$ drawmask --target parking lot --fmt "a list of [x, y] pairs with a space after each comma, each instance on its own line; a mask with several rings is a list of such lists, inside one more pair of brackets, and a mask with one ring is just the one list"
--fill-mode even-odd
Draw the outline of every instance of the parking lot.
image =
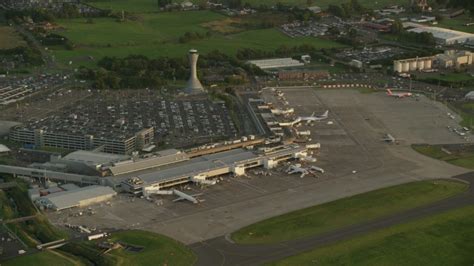
[[[311, 175], [301, 178], [297, 175], [287, 175], [284, 171], [288, 166], [282, 166], [269, 172], [249, 171], [248, 176], [235, 178], [225, 177], [217, 185], [201, 189], [193, 185], [181, 189], [189, 194], [202, 193], [198, 198], [205, 201], [195, 205], [188, 202], [172, 202], [173, 197], [165, 197], [160, 200], [132, 199], [125, 195], [120, 195], [108, 205], [95, 206], [94, 218], [86, 216], [76, 217], [69, 217], [68, 212], [78, 212], [73, 210], [62, 213], [51, 213], [50, 217], [54, 223], [61, 225], [65, 223], [80, 224], [102, 228], [140, 228], [165, 234], [188, 244], [227, 234], [244, 226], [269, 217], [321, 203], [387, 186], [418, 180], [448, 177], [466, 172], [466, 170], [422, 156], [411, 149], [410, 144], [415, 142], [434, 143], [459, 142], [461, 138], [446, 129], [446, 124], [455, 122], [445, 115], [443, 107], [432, 103], [423, 97], [419, 102], [412, 99], [397, 99], [391, 98], [382, 93], [362, 94], [355, 90], [316, 90], [308, 88], [287, 88], [282, 90], [291, 106], [295, 108], [296, 115], [307, 116], [314, 111], [318, 114], [327, 109], [330, 111], [328, 120], [307, 127], [311, 132], [311, 142], [320, 142], [322, 146], [316, 157], [318, 161], [312, 164], [324, 168], [327, 172], [316, 177]], [[390, 133], [401, 140], [399, 145], [384, 143], [381, 139], [385, 133]], [[306, 129], [306, 124], [301, 129]]]

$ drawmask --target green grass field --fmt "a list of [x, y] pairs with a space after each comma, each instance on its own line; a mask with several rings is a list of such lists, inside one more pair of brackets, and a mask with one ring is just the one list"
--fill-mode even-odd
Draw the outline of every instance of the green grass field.
[[450, 29], [462, 31], [472, 33], [474, 33], [474, 25], [469, 26], [465, 26], [465, 24], [474, 22], [474, 20], [470, 19], [467, 15], [463, 15], [452, 19], [444, 19], [440, 22], [438, 26]]
[[440, 160], [446, 161], [448, 163], [462, 167], [470, 169], [474, 169], [474, 152], [468, 150], [461, 152], [453, 152], [449, 154], [442, 150], [442, 145], [412, 145], [412, 148], [418, 152], [426, 156]]
[[410, 183], [382, 189], [358, 195], [311, 207], [268, 219], [246, 227], [236, 232], [232, 235], [232, 239], [239, 243], [246, 244], [273, 243], [305, 237], [319, 234], [347, 226], [359, 223], [419, 206], [440, 200], [460, 193], [466, 189], [467, 185], [458, 182], [445, 180], [438, 180], [436, 181], [423, 181]]
[[359, 265], [363, 266], [396, 265], [414, 265], [473, 265], [474, 261], [473, 253], [474, 247], [474, 206], [469, 206], [412, 222], [395, 226], [349, 240], [284, 259], [269, 265], [287, 266], [285, 265]]
[[160, 11], [156, 0], [97, 0], [93, 1], [87, 3], [89, 4], [102, 9], [108, 9], [114, 11], [121, 11], [123, 10], [129, 12], [137, 12], [142, 13], [151, 12], [155, 12]]
[[196, 257], [192, 251], [180, 243], [167, 237], [153, 233], [144, 231], [125, 231], [112, 234], [111, 240], [117, 241], [136, 246], [145, 247], [141, 252], [132, 252], [121, 249], [117, 249], [110, 252], [109, 254], [118, 258], [118, 265], [191, 265], [195, 262]]
[[238, 49], [247, 48], [266, 50], [274, 50], [282, 45], [292, 46], [304, 44], [310, 44], [319, 48], [343, 47], [339, 43], [310, 37], [293, 39], [283, 34], [276, 29], [249, 30], [234, 34], [225, 35], [216, 33], [209, 37], [187, 43], [179, 43], [178, 38], [188, 31], [204, 33], [209, 30], [201, 25], [207, 22], [225, 19], [222, 15], [208, 11], [192, 11], [190, 12], [172, 12], [153, 14], [141, 14], [139, 19], [135, 21], [118, 22], [111, 18], [104, 18], [94, 19], [94, 24], [88, 24], [85, 19], [60, 20], [59, 24], [66, 29], [58, 32], [71, 40], [77, 47], [73, 50], [54, 50], [55, 59], [64, 63], [71, 61], [73, 66], [83, 65], [90, 66], [96, 65], [94, 61], [90, 60], [91, 57], [97, 60], [105, 56], [111, 56], [124, 57], [131, 54], [140, 54], [152, 57], [164, 56], [177, 57], [184, 57], [189, 49], [196, 48], [203, 54], [217, 49], [228, 54], [234, 54]]
[[75, 260], [67, 256], [60, 252], [54, 251], [43, 251], [45, 252], [40, 252], [30, 255], [20, 256], [2, 263], [3, 266], [29, 266], [44, 265], [65, 266], [84, 265], [79, 261]]

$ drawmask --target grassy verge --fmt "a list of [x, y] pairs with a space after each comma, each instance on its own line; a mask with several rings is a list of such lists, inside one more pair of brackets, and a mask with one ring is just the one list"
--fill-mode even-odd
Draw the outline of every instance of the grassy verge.
[[457, 182], [445, 180], [438, 180], [434, 181], [425, 181], [415, 182], [377, 190], [300, 210], [265, 220], [243, 228], [232, 235], [233, 240], [239, 243], [246, 244], [274, 243], [289, 240], [296, 239], [319, 234], [347, 226], [363, 222], [387, 215], [396, 213], [443, 199], [460, 193], [466, 189], [468, 185]]
[[45, 252], [40, 252], [30, 255], [15, 257], [17, 258], [2, 263], [2, 265], [7, 266], [15, 266], [19, 265], [23, 266], [50, 265], [59, 266], [84, 265], [74, 260], [59, 252], [55, 251], [43, 251]]
[[472, 265], [474, 261], [472, 254], [474, 247], [474, 206], [469, 206], [405, 224], [398, 225], [346, 241], [284, 259], [270, 265], [380, 265]]
[[124, 231], [122, 232], [114, 233], [111, 238], [112, 241], [144, 248], [138, 252], [133, 252], [122, 249], [117, 249], [110, 252], [110, 255], [116, 257], [119, 265], [191, 265], [196, 261], [196, 256], [188, 248], [177, 241], [164, 236], [144, 231]]
[[[432, 145], [423, 144], [419, 145], [412, 145], [413, 149], [422, 154], [429, 157], [447, 162], [451, 164], [470, 169], [474, 169], [474, 151], [471, 146], [468, 146], [464, 149], [454, 150], [448, 153], [444, 150], [442, 145]], [[471, 147], [469, 150], [467, 147]]]

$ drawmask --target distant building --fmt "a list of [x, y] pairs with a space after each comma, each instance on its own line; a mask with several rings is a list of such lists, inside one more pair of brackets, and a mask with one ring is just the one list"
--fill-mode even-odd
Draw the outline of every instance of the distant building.
[[374, 30], [380, 32], [390, 32], [391, 30], [391, 26], [389, 25], [375, 23], [369, 22], [363, 22], [361, 25], [365, 28], [370, 30]]
[[443, 28], [435, 27], [416, 27], [407, 31], [412, 32], [421, 33], [423, 32], [432, 33], [434, 37], [437, 42], [443, 45], [447, 45], [460, 44], [468, 42], [474, 39], [474, 34], [458, 31]]
[[468, 100], [474, 100], [474, 91], [471, 91], [465, 95], [465, 99]]
[[321, 9], [319, 6], [310, 6], [312, 7], [308, 7], [307, 9], [315, 14], [321, 13], [322, 10]]
[[11, 150], [6, 146], [2, 144], [0, 144], [0, 156], [9, 154]]
[[350, 61], [349, 64], [350, 66], [360, 69], [363, 67], [363, 62], [354, 59]]

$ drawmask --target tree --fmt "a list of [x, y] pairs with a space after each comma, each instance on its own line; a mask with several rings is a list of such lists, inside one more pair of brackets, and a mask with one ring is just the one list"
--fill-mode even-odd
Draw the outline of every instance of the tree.
[[403, 30], [403, 26], [402, 22], [398, 19], [394, 21], [391, 26], [391, 32], [397, 34], [401, 33]]

